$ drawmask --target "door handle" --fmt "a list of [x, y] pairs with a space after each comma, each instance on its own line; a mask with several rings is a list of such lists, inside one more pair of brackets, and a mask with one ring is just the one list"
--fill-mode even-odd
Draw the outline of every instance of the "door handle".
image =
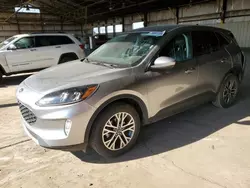
[[57, 46], [54, 48], [61, 48], [61, 46]]
[[36, 51], [36, 49], [30, 49], [30, 51]]
[[192, 68], [185, 70], [185, 74], [191, 74], [195, 69], [193, 66]]
[[224, 62], [228, 59], [226, 58], [222, 58], [221, 61], [221, 63], [226, 63]]

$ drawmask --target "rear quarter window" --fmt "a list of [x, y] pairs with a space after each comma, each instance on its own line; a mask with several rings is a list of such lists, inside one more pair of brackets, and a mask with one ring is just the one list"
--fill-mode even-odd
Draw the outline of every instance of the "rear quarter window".
[[230, 42], [223, 36], [221, 34], [217, 32], [215, 33], [219, 41], [219, 43], [220, 47], [224, 47], [228, 45], [229, 45]]
[[227, 38], [229, 39], [230, 43], [232, 42], [238, 45], [238, 43], [233, 33], [229, 31], [228, 31], [225, 33]]
[[67, 36], [58, 36], [56, 37], [58, 42], [58, 43], [62, 45], [65, 44], [73, 44], [74, 42]]

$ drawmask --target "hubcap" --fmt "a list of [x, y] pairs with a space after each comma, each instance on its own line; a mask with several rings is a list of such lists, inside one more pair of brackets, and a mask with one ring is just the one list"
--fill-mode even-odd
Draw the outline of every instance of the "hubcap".
[[235, 80], [230, 80], [226, 83], [225, 88], [223, 92], [223, 99], [226, 104], [231, 104], [234, 100], [236, 98], [237, 92], [237, 84]]
[[106, 123], [103, 129], [102, 134], [102, 140], [106, 148], [113, 151], [122, 149], [123, 148], [129, 144], [134, 135], [135, 129], [135, 123], [134, 119], [129, 113], [125, 112], [119, 112], [112, 116]]

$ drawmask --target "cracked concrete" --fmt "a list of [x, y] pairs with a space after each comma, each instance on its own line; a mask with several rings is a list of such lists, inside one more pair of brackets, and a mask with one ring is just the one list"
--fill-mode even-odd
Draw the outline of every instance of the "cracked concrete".
[[106, 188], [131, 188], [163, 187], [180, 188], [222, 188], [249, 188], [250, 186], [250, 109], [250, 84], [248, 81], [250, 77], [249, 67], [237, 104], [231, 108], [226, 110], [214, 108], [211, 104], [206, 104], [196, 108], [146, 127], [142, 131], [137, 144], [132, 150], [123, 156], [115, 159], [104, 159], [100, 157], [91, 150], [87, 153], [79, 152], [66, 152], [41, 148], [23, 134], [22, 128], [20, 124], [20, 116], [15, 97], [15, 88], [26, 76], [25, 75], [9, 77], [4, 79], [4, 84], [0, 89], [0, 129], [2, 134], [0, 136], [0, 188], [28, 188], [32, 187], [41, 188], [53, 188], [57, 187], [64, 188], [72, 187], [77, 188], [89, 187]]

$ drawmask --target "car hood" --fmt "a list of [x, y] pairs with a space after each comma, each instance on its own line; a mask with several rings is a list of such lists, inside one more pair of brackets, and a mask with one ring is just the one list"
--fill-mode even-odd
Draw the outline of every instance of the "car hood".
[[25, 85], [38, 92], [43, 93], [49, 93], [58, 90], [72, 87], [81, 86], [92, 84], [99, 84], [110, 80], [114, 80], [120, 78], [124, 76], [128, 76], [128, 74], [131, 74], [132, 68], [125, 69], [115, 68], [111, 68], [100, 65], [97, 65], [89, 63], [85, 63], [78, 60], [75, 61], [56, 66], [46, 69], [38, 73], [31, 76], [24, 81]]

